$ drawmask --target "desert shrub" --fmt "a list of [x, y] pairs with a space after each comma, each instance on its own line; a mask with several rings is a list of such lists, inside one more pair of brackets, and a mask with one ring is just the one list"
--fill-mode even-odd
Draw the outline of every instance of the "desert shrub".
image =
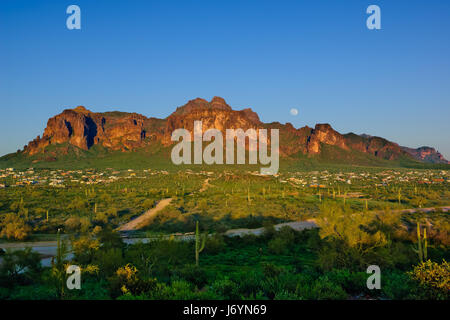
[[67, 207], [68, 209], [77, 210], [82, 210], [86, 208], [87, 206], [87, 201], [78, 197], [77, 197], [71, 201]]
[[206, 273], [204, 269], [194, 264], [188, 264], [183, 267], [176, 270], [175, 275], [182, 279], [183, 279], [193, 284], [199, 288], [201, 288], [206, 284], [208, 279]]
[[80, 218], [80, 231], [84, 233], [88, 232], [91, 226], [91, 222], [89, 218], [85, 217], [81, 217], [83, 218]]
[[83, 264], [87, 264], [91, 263], [97, 250], [98, 250], [100, 246], [100, 242], [96, 239], [90, 237], [84, 236], [77, 239], [72, 240], [72, 247], [74, 254], [74, 258], [78, 263]]
[[271, 237], [273, 238], [269, 241], [268, 246], [269, 252], [276, 254], [286, 254], [291, 247], [292, 249], [292, 247], [295, 242], [295, 231], [291, 228], [286, 226], [282, 228]]
[[7, 239], [22, 240], [28, 237], [29, 233], [32, 229], [24, 222], [26, 221], [18, 216], [18, 215], [11, 213], [4, 215], [2, 221], [0, 225], [1, 228], [0, 237], [6, 237]]
[[162, 283], [158, 283], [152, 291], [148, 293], [147, 299], [164, 300], [182, 300], [205, 299], [216, 299], [220, 298], [210, 290], [201, 291], [197, 291], [189, 282], [182, 280], [174, 280], [170, 284]]
[[45, 285], [37, 284], [39, 285], [27, 286], [19, 286], [15, 288], [10, 293], [9, 299], [14, 300], [54, 300], [58, 298], [58, 296], [54, 287]]
[[117, 208], [113, 207], [111, 207], [106, 210], [106, 215], [107, 213], [108, 217], [116, 217], [118, 216], [118, 212]]
[[47, 210], [42, 208], [35, 208], [34, 211], [37, 217], [39, 217], [39, 218], [46, 215]]
[[368, 293], [371, 291], [367, 289], [367, 283], [368, 274], [364, 272], [351, 272], [348, 270], [337, 270], [335, 269], [326, 273], [327, 279], [343, 288], [347, 293], [352, 294], [359, 294], [364, 292]]
[[118, 269], [117, 270], [114, 276], [110, 278], [110, 291], [112, 296], [118, 296], [121, 294], [127, 294], [138, 295], [149, 291], [155, 288], [157, 283], [156, 279], [141, 279], [139, 276], [139, 271], [132, 264], [127, 264], [127, 265]]
[[67, 293], [67, 298], [71, 300], [106, 300], [111, 298], [109, 295], [107, 287], [108, 287], [108, 283], [102, 279], [100, 280], [96, 278], [88, 279], [83, 276], [83, 281], [82, 285], [81, 290], [72, 290]]
[[389, 268], [396, 268], [404, 270], [409, 269], [417, 260], [417, 255], [411, 248], [411, 244], [399, 241], [395, 241], [390, 243], [388, 247], [381, 247], [376, 249], [376, 256], [374, 260], [378, 261], [377, 265], [380, 265], [380, 267]]
[[3, 260], [0, 266], [0, 286], [10, 287], [22, 284], [29, 284], [34, 282], [38, 277], [41, 270], [40, 255], [29, 247], [22, 250], [17, 250], [13, 251], [7, 250], [2, 258]]
[[108, 216], [106, 212], [97, 212], [95, 215], [95, 221], [98, 223], [102, 224], [106, 224], [108, 221]]
[[263, 265], [263, 276], [261, 280], [261, 288], [265, 295], [270, 299], [274, 299], [277, 294], [284, 292], [295, 292], [296, 288], [296, 284], [300, 275], [297, 275], [282, 267], [279, 267], [269, 263]]
[[338, 269], [361, 270], [362, 266], [366, 265], [363, 260], [361, 253], [355, 248], [350, 247], [341, 240], [337, 239], [330, 239], [326, 241], [318, 251], [318, 256], [317, 261], [318, 267], [322, 270], [326, 271], [330, 271], [333, 269]]
[[179, 300], [191, 300], [196, 298], [196, 294], [192, 284], [186, 281], [182, 280], [176, 280], [171, 283], [171, 285], [166, 287], [167, 289], [166, 295], [168, 299]]
[[145, 199], [142, 205], [144, 208], [149, 209], [155, 206], [155, 200], [150, 199], [146, 199], [146, 201]]
[[264, 229], [264, 237], [268, 238], [266, 239], [271, 239], [276, 234], [276, 230], [275, 229], [274, 224], [268, 221], [265, 221], [263, 225]]
[[102, 230], [102, 227], [97, 225], [97, 226], [94, 227], [92, 231], [93, 236], [94, 235], [98, 235]]
[[333, 282], [326, 276], [323, 276], [318, 279], [312, 282], [300, 282], [297, 286], [296, 294], [301, 297], [305, 299], [318, 300], [342, 300], [347, 298], [347, 294], [340, 285]]
[[269, 252], [277, 255], [284, 254], [288, 251], [288, 247], [284, 239], [276, 237], [269, 241], [268, 246]]
[[12, 202], [10, 206], [10, 210], [14, 212], [18, 212], [21, 207], [23, 207], [23, 203], [18, 201], [13, 201], [15, 202]]
[[284, 271], [282, 267], [279, 267], [271, 263], [265, 263], [262, 265], [262, 269], [264, 277], [268, 278], [272, 278], [277, 277]]
[[256, 271], [247, 272], [243, 273], [243, 272], [236, 273], [232, 275], [232, 280], [237, 283], [239, 288], [239, 292], [242, 296], [251, 298], [255, 298], [257, 294], [262, 288], [262, 277], [261, 273], [257, 273]]
[[114, 249], [118, 249], [122, 250], [125, 246], [125, 245], [119, 233], [114, 231], [110, 228], [106, 227], [99, 232], [97, 237], [101, 245], [101, 250], [106, 250], [114, 248]]
[[379, 230], [373, 231], [368, 226], [374, 223], [375, 216], [370, 214], [362, 213], [356, 213], [348, 212], [348, 210], [332, 203], [325, 203], [320, 206], [321, 212], [321, 216], [316, 220], [320, 228], [319, 233], [322, 238], [331, 238], [338, 239], [343, 242], [349, 247], [354, 248], [361, 252], [366, 252], [372, 248], [384, 245], [387, 243], [385, 234]]
[[435, 299], [448, 299], [450, 294], [450, 264], [444, 260], [440, 264], [432, 261], [428, 260], [414, 267], [414, 268], [409, 274], [411, 278], [419, 283], [424, 290], [429, 294], [426, 295]]
[[252, 245], [261, 243], [261, 239], [257, 236], [252, 234], [247, 234], [249, 235], [245, 235], [241, 237], [240, 236], [239, 242], [244, 246], [248, 245]]
[[93, 259], [93, 263], [97, 264], [104, 275], [108, 276], [113, 274], [118, 268], [124, 264], [123, 254], [121, 249], [115, 248], [107, 248], [109, 249], [104, 249], [96, 251]]
[[223, 279], [217, 280], [212, 284], [211, 288], [213, 292], [223, 299], [228, 300], [237, 300], [241, 298], [241, 296], [239, 293], [239, 289], [238, 285], [234, 282], [227, 278]]
[[387, 272], [384, 272], [381, 281], [381, 292], [386, 298], [394, 300], [408, 300], [416, 298], [417, 286], [410, 278], [406, 273], [395, 271], [391, 271]]
[[141, 271], [144, 276], [156, 276], [163, 281], [169, 281], [174, 268], [187, 263], [191, 263], [195, 261], [193, 244], [185, 241], [161, 240], [157, 241], [153, 241], [147, 244], [138, 243], [128, 246], [125, 252], [125, 261], [132, 261]]
[[65, 228], [66, 228], [70, 231], [77, 231], [79, 230], [81, 226], [81, 222], [79, 217], [75, 216], [74, 216], [67, 219], [64, 224]]
[[276, 294], [274, 300], [302, 300], [302, 298], [295, 293], [293, 292], [291, 292], [284, 290]]
[[216, 254], [220, 252], [224, 249], [226, 245], [222, 235], [218, 234], [216, 234], [212, 236], [207, 238], [205, 246], [205, 253], [214, 254]]

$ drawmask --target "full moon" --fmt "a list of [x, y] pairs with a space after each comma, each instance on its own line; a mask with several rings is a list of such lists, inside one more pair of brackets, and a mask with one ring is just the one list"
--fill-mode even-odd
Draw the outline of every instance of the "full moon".
[[294, 116], [298, 115], [298, 109], [294, 108], [293, 107], [290, 111], [290, 114]]

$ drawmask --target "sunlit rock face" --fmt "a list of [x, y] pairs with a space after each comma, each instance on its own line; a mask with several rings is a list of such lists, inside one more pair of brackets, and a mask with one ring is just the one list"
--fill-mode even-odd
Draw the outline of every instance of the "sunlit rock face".
[[443, 163], [449, 163], [439, 153], [432, 148], [426, 147], [415, 149], [407, 148], [379, 137], [373, 137], [368, 135], [342, 134], [333, 129], [330, 124], [317, 124], [313, 129], [307, 126], [297, 129], [290, 124], [270, 123], [261, 122], [258, 115], [251, 108], [245, 108], [239, 111], [232, 109], [222, 97], [215, 97], [210, 101], [198, 98], [189, 101], [184, 105], [179, 107], [165, 119], [150, 118], [136, 113], [114, 112], [95, 113], [82, 106], [65, 110], [60, 114], [49, 119], [42, 137], [38, 137], [29, 143], [24, 149], [25, 154], [32, 155], [44, 151], [47, 146], [67, 143], [86, 151], [96, 145], [100, 145], [108, 149], [126, 152], [142, 148], [152, 148], [155, 142], [159, 142], [166, 147], [172, 144], [171, 135], [174, 130], [183, 128], [193, 132], [194, 126], [194, 121], [202, 121], [203, 131], [210, 129], [218, 129], [225, 135], [227, 129], [273, 129], [280, 129], [280, 156], [285, 157], [300, 153], [310, 156], [320, 155], [325, 145], [333, 146], [346, 151], [357, 151], [370, 154], [376, 157], [388, 160], [395, 160], [402, 156], [426, 162]]

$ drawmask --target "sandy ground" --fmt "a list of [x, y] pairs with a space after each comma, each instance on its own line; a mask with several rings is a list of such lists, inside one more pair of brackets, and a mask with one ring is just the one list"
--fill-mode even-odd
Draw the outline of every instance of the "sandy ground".
[[127, 223], [119, 228], [118, 230], [121, 231], [131, 231], [139, 229], [149, 224], [154, 217], [155, 217], [157, 213], [166, 207], [172, 200], [172, 198], [168, 198], [160, 201], [158, 203], [155, 207], [149, 210], [143, 214]]

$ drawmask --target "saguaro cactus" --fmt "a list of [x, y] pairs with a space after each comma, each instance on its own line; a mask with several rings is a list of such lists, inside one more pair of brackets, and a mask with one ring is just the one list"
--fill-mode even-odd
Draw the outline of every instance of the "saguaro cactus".
[[68, 251], [66, 242], [63, 240], [61, 240], [60, 229], [58, 229], [57, 234], [57, 249], [56, 256], [52, 257], [51, 261], [52, 269], [51, 273], [54, 280], [54, 284], [60, 298], [64, 297], [65, 289], [64, 291], [65, 285], [66, 276], [65, 267], [65, 259], [67, 255]]
[[427, 260], [427, 248], [428, 246], [427, 241], [426, 228], [423, 229], [423, 234], [424, 246], [423, 248], [424, 260]]
[[196, 266], [200, 265], [199, 264], [199, 255], [203, 250], [205, 246], [206, 240], [206, 235], [204, 234], [200, 234], [199, 229], [199, 223], [197, 220], [196, 224], [195, 241], [195, 250]]
[[420, 229], [420, 225], [421, 224], [417, 223], [417, 232], [418, 242], [417, 249], [415, 248], [412, 249], [418, 254], [420, 262], [426, 261], [427, 259], [427, 249], [428, 245], [427, 243], [426, 228], [423, 229], [423, 239], [421, 236]]

